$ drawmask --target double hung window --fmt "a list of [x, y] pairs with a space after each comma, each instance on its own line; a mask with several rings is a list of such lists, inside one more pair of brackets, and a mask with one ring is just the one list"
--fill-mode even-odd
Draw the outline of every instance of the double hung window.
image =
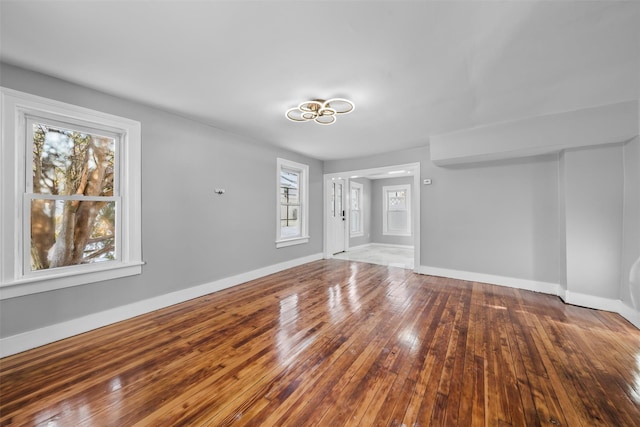
[[363, 224], [363, 213], [362, 209], [363, 189], [363, 185], [356, 182], [351, 182], [350, 185], [350, 236], [355, 237], [364, 235]]
[[412, 236], [411, 219], [411, 208], [410, 185], [398, 185], [396, 186], [383, 186], [383, 234], [387, 235], [408, 236]]
[[309, 242], [308, 230], [308, 166], [306, 165], [279, 158], [277, 160], [277, 175], [278, 195], [277, 226], [276, 247], [282, 247]]
[[140, 124], [130, 120], [14, 91], [2, 89], [3, 121], [2, 147], [5, 154], [2, 159], [2, 233], [4, 237], [0, 247], [2, 267], [1, 288], [3, 298], [77, 285], [134, 274], [141, 273], [140, 208]]

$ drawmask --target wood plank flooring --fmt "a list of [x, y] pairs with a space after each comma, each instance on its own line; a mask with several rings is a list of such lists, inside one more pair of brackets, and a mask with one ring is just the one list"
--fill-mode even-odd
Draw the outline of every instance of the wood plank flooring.
[[414, 274], [408, 270], [340, 260], [322, 260], [0, 360], [0, 425], [95, 426], [222, 426], [226, 425], [281, 426], [640, 426], [640, 331], [616, 314], [565, 305], [556, 297], [515, 289]]

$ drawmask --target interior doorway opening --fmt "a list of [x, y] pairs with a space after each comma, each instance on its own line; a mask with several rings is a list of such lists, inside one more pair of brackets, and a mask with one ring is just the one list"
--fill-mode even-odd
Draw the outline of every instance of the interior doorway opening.
[[337, 258], [408, 268], [416, 271], [420, 264], [420, 163], [413, 163], [358, 170], [354, 170], [324, 175], [324, 259]]

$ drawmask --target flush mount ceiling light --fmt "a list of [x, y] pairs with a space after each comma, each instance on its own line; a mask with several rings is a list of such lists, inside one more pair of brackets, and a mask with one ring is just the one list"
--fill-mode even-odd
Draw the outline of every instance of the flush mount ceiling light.
[[336, 121], [336, 116], [340, 114], [347, 114], [354, 110], [354, 103], [346, 99], [340, 98], [333, 98], [325, 101], [317, 99], [303, 102], [297, 107], [287, 110], [285, 116], [290, 120], [296, 122], [301, 122], [314, 121], [319, 124], [326, 125], [330, 125]]

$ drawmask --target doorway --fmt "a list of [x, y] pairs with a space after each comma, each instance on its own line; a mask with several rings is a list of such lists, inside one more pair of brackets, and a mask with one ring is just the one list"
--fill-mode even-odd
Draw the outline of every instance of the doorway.
[[[368, 253], [376, 252], [376, 259], [382, 259], [378, 264], [399, 265], [392, 258], [386, 259], [384, 253], [393, 251], [381, 250], [383, 245], [401, 247], [405, 256], [409, 248], [414, 262], [403, 262], [404, 267], [417, 271], [420, 265], [420, 163], [413, 163], [358, 170], [354, 170], [324, 175], [324, 258], [356, 259], [358, 254], [364, 251]], [[371, 198], [373, 190], [380, 203], [383, 199], [383, 185], [385, 189], [397, 177], [412, 185], [413, 191], [407, 192], [406, 196], [410, 199], [410, 211], [406, 213], [411, 225], [411, 241], [395, 243], [386, 236], [382, 236], [382, 224], [379, 231], [364, 233], [364, 238], [353, 234], [363, 225], [356, 222], [366, 220], [366, 212], [363, 213], [361, 203], [354, 203], [352, 199], [357, 192], [352, 184], [357, 182], [374, 183], [365, 187], [366, 197]], [[378, 206], [371, 206], [371, 211], [375, 209], [376, 221], [385, 215], [381, 204], [378, 211]], [[388, 212], [389, 217], [398, 216], [399, 212]], [[372, 215], [368, 213], [370, 222]]]

